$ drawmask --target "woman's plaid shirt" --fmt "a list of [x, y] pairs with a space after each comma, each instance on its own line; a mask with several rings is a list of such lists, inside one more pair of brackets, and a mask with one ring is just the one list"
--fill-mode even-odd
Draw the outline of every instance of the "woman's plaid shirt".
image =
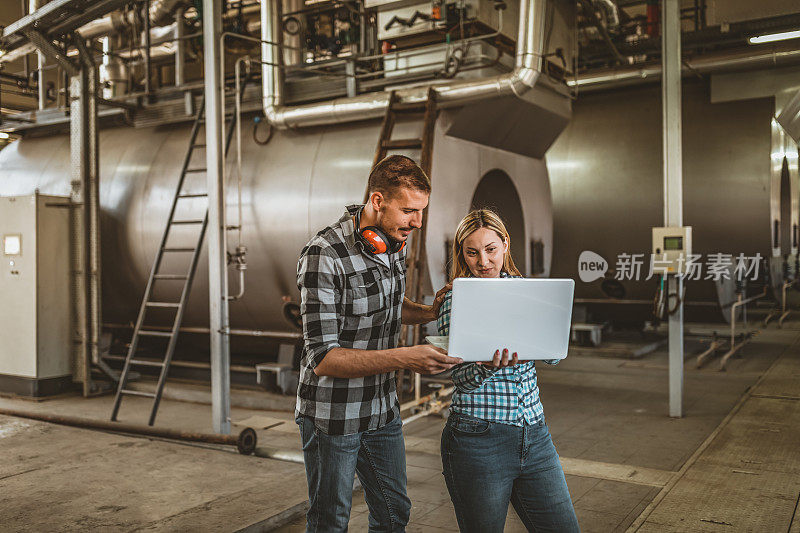
[[[456, 390], [452, 396], [451, 411], [490, 421], [521, 426], [525, 424], [531, 425], [545, 419], [540, 399], [534, 360], [516, 365], [499, 369], [473, 363], [465, 363], [455, 366], [451, 374]], [[439, 312], [437, 323], [439, 334], [445, 336], [449, 335], [452, 300], [452, 290], [446, 294]], [[503, 341], [498, 338], [498, 348], [502, 350]], [[559, 360], [545, 360], [549, 364], [557, 364]], [[513, 277], [504, 272], [501, 272], [501, 277]], [[494, 354], [487, 354], [487, 360], [491, 360]]]
[[320, 231], [303, 249], [298, 263], [297, 284], [301, 294], [301, 313], [303, 321], [304, 342], [295, 415], [310, 417], [319, 430], [332, 435], [346, 435], [379, 428], [400, 415], [394, 372], [359, 378], [339, 378], [316, 375], [313, 370], [331, 349], [338, 347], [366, 350], [394, 349], [398, 344], [405, 287], [405, 252], [390, 255], [391, 269], [364, 250], [362, 241], [356, 238], [354, 219], [362, 206], [349, 206], [338, 222]]

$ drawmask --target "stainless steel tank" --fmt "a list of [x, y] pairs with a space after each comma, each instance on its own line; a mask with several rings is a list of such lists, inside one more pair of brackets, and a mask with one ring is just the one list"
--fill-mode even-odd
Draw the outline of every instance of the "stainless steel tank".
[[[237, 329], [292, 330], [281, 313], [282, 297], [299, 298], [295, 283], [297, 255], [311, 236], [340, 217], [346, 205], [362, 201], [381, 125], [379, 121], [275, 132], [267, 146], [256, 145], [250, 134], [251, 122], [245, 119], [242, 175], [243, 189], [243, 243], [248, 249], [247, 291], [243, 299], [231, 304], [231, 326]], [[137, 129], [121, 128], [103, 130], [100, 135], [102, 230], [103, 321], [121, 323], [135, 320], [148, 274], [162, 234], [189, 139], [189, 125]], [[444, 284], [445, 241], [452, 237], [458, 221], [479, 198], [472, 198], [483, 177], [491, 173], [489, 180], [496, 180], [499, 171], [509, 178], [499, 196], [480, 191], [492, 191], [494, 181], [486, 181], [478, 194], [489, 194], [488, 202], [517, 195], [520, 201], [497, 206], [505, 217], [514, 219], [513, 247], [525, 270], [530, 272], [530, 241], [544, 242], [545, 268], [549, 270], [552, 241], [552, 211], [548, 176], [545, 162], [446, 136], [454, 111], [441, 112], [436, 127], [432, 172], [433, 190], [431, 197], [427, 241], [430, 287], [437, 289]], [[23, 138], [0, 152], [0, 195], [26, 194], [38, 189], [41, 193], [67, 195], [70, 189], [69, 137]], [[208, 322], [207, 259], [202, 258], [184, 321], [186, 326], [205, 326]], [[236, 168], [232, 163], [226, 168], [229, 190], [227, 224], [236, 225]], [[397, 124], [395, 139], [417, 136], [418, 124]], [[185, 216], [203, 212], [205, 200], [191, 200]], [[203, 172], [187, 177], [196, 181], [197, 190], [206, 190]], [[230, 276], [230, 293], [237, 292], [237, 278], [232, 269]], [[173, 243], [189, 244], [188, 236], [175, 233]], [[229, 233], [229, 251], [236, 246], [236, 232]], [[168, 324], [168, 317], [155, 315], [153, 323]], [[206, 166], [200, 158], [191, 166]], [[235, 161], [233, 144], [228, 161]], [[172, 263], [176, 272], [186, 266]], [[162, 297], [176, 297], [167, 290]], [[418, 159], [418, 152], [407, 154]]]
[[[586, 249], [602, 255], [613, 270], [619, 253], [651, 253], [651, 226], [663, 226], [663, 183], [660, 87], [621, 88], [611, 92], [582, 95], [573, 106], [573, 120], [546, 155], [552, 181], [555, 223], [553, 276], [576, 278], [576, 299], [607, 299], [598, 282], [584, 283], [578, 279], [578, 256]], [[693, 227], [693, 252], [702, 254], [723, 253], [753, 255], [759, 252], [765, 261], [781, 253], [795, 253], [787, 238], [782, 252], [780, 244], [773, 248], [772, 227], [776, 218], [786, 238], [797, 215], [796, 207], [786, 209], [781, 223], [780, 164], [776, 176], [771, 159], [771, 118], [774, 108], [771, 99], [760, 99], [712, 104], [704, 84], [686, 83], [683, 95], [683, 159], [684, 223]], [[720, 318], [718, 303], [727, 303], [733, 296], [729, 286], [719, 293], [712, 281], [688, 282], [686, 292], [687, 312], [705, 308]], [[657, 280], [623, 282], [626, 300], [653, 300]], [[638, 306], [635, 314], [648, 321], [650, 314], [649, 306]], [[796, 191], [796, 167], [792, 172], [792, 190]], [[630, 309], [632, 305], [616, 304], [617, 310]], [[645, 263], [643, 278], [650, 264]]]

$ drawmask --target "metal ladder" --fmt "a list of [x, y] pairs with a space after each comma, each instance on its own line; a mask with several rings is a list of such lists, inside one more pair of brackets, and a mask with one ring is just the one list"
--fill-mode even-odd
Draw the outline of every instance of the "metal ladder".
[[[379, 137], [373, 167], [385, 157], [389, 150], [417, 149], [421, 150], [420, 166], [427, 175], [431, 177], [433, 142], [434, 130], [438, 112], [436, 101], [436, 94], [434, 88], [429, 88], [426, 100], [418, 103], [400, 103], [395, 91], [391, 92]], [[423, 212], [422, 228], [413, 237], [407, 257], [407, 294], [415, 301], [420, 301], [422, 294], [422, 275], [425, 259], [425, 241], [428, 212], [427, 207]], [[423, 114], [422, 138], [392, 139], [392, 135], [398, 115], [418, 115]], [[410, 326], [402, 325], [400, 340], [401, 347], [407, 343], [409, 327], [413, 327], [413, 337], [410, 345], [420, 344], [421, 336], [421, 325]], [[420, 399], [421, 380], [420, 375], [416, 373], [413, 386], [415, 401]], [[403, 395], [405, 376], [405, 372], [399, 372], [397, 386], [399, 394]], [[364, 203], [368, 202], [369, 190], [365, 194]]]
[[[208, 206], [202, 219], [175, 219], [177, 205], [183, 200], [198, 198], [208, 198], [208, 193], [184, 192], [185, 177], [189, 174], [207, 172], [205, 167], [189, 168], [195, 149], [205, 148], [206, 144], [197, 142], [200, 127], [205, 124], [205, 96], [194, 122], [190, 137], [190, 143], [184, 160], [180, 177], [173, 200], [167, 224], [161, 240], [158, 252], [152, 266], [122, 372], [119, 380], [110, 421], [116, 421], [123, 395], [154, 398], [148, 424], [152, 426], [155, 420], [169, 368], [174, 352], [186, 305], [196, 270], [204, 237], [208, 223]], [[144, 392], [126, 388], [131, 366], [157, 367], [161, 369], [155, 392]], [[144, 360], [136, 358], [140, 337], [160, 337], [169, 339], [163, 361]], [[144, 327], [144, 319], [148, 310], [157, 309], [175, 309], [175, 317], [171, 328], [168, 332]], [[200, 230], [194, 247], [183, 247], [167, 246], [167, 241], [174, 226], [198, 226]], [[169, 274], [161, 272], [162, 260], [165, 253], [191, 254], [190, 266], [186, 274]], [[184, 282], [178, 302], [153, 301], [153, 290], [156, 282]], [[233, 114], [227, 129], [225, 143], [225, 154], [227, 155], [235, 128], [237, 118]]]
[[[381, 129], [373, 166], [385, 158], [389, 150], [416, 149], [421, 150], [420, 167], [430, 177], [432, 163], [433, 137], [436, 120], [438, 112], [436, 104], [436, 94], [434, 88], [429, 88], [426, 100], [418, 103], [400, 103], [395, 92], [391, 93]], [[416, 302], [422, 298], [422, 285], [421, 280], [425, 256], [425, 240], [427, 224], [428, 208], [423, 211], [422, 228], [413, 237], [407, 260], [408, 266], [408, 287], [407, 292]], [[422, 138], [396, 139], [391, 139], [397, 117], [399, 114], [406, 115], [423, 114]], [[418, 324], [414, 329], [414, 335], [413, 344], [419, 344], [421, 328]], [[408, 326], [402, 326], [401, 343], [407, 338]], [[364, 202], [368, 200], [369, 191], [366, 191]]]

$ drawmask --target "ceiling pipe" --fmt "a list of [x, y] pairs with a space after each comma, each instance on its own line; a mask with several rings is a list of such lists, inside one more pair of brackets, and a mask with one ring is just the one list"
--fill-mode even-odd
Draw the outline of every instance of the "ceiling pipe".
[[620, 53], [614, 44], [609, 33], [605, 23], [598, 18], [594, 10], [594, 5], [588, 0], [578, 0], [586, 15], [595, 27], [618, 64], [625, 64], [626, 60]]
[[613, 29], [617, 29], [620, 24], [620, 20], [619, 9], [613, 0], [594, 0], [594, 3], [604, 11], [607, 24]]
[[[737, 53], [712, 54], [684, 60], [682, 69], [683, 75], [702, 74], [731, 70], [747, 70], [794, 65], [800, 63], [800, 49], [788, 47], [774, 47], [761, 51], [755, 51], [751, 49]], [[568, 86], [577, 87], [582, 91], [610, 88], [641, 83], [657, 81], [661, 79], [661, 62], [646, 66], [605, 70], [579, 75], [577, 80], [568, 80]]]
[[[189, 4], [188, 0], [151, 0], [149, 11], [149, 17], [151, 25], [151, 39], [155, 42], [170, 37], [174, 32], [175, 19], [174, 14], [178, 8]], [[77, 30], [80, 35], [86, 39], [98, 38], [120, 32], [129, 24], [133, 24], [135, 15], [133, 11], [127, 12], [127, 19], [124, 12], [116, 11], [86, 24]], [[28, 54], [36, 51], [35, 45], [28, 43], [4, 53], [0, 49], [0, 63], [10, 62], [21, 58]], [[31, 13], [45, 4], [46, 0], [30, 0], [30, 7]], [[164, 50], [162, 55], [169, 55], [171, 51]]]
[[[276, 11], [275, 1], [263, 1], [261, 13], [262, 48], [262, 92], [264, 113], [270, 124], [281, 129], [348, 122], [381, 117], [385, 113], [389, 100], [389, 92], [378, 92], [298, 106], [286, 106], [284, 102], [280, 47], [278, 39], [281, 31]], [[512, 95], [521, 98], [537, 85], [565, 94], [564, 87], [553, 85], [542, 76], [543, 54], [547, 0], [521, 0], [518, 43], [514, 70], [507, 74], [471, 81], [452, 81], [434, 85], [438, 107], [449, 107], [485, 99]], [[427, 100], [428, 85], [396, 91], [399, 101], [407, 103], [418, 103]]]
[[151, 0], [149, 8], [149, 17], [152, 25], [157, 26], [165, 26], [171, 24], [175, 19], [174, 15], [178, 8], [187, 6], [190, 3], [186, 0]]

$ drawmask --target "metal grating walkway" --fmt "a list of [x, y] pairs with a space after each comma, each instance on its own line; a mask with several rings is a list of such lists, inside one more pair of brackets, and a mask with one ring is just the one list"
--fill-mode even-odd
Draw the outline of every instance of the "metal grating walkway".
[[720, 427], [681, 471], [674, 482], [667, 485], [629, 530], [643, 532], [686, 531], [707, 531], [800, 532], [798, 505], [800, 498], [800, 335], [792, 342], [748, 394], [744, 396]]

